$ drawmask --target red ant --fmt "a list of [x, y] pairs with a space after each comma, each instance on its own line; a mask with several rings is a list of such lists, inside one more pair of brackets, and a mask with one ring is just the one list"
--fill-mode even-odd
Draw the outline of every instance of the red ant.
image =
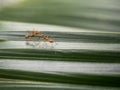
[[55, 41], [51, 38], [49, 38], [45, 35], [40, 33], [40, 31], [32, 31], [32, 33], [31, 34], [27, 34], [25, 35], [25, 39], [31, 39], [33, 37], [38, 36], [38, 37], [43, 39], [45, 41], [51, 43], [55, 43]]
[[39, 37], [44, 39], [46, 41], [50, 43], [54, 43], [55, 41], [53, 39], [49, 38], [43, 34], [40, 34]]
[[36, 35], [40, 33], [39, 31], [32, 31], [32, 33], [30, 34], [26, 34], [25, 37], [27, 39], [29, 39], [36, 36]]

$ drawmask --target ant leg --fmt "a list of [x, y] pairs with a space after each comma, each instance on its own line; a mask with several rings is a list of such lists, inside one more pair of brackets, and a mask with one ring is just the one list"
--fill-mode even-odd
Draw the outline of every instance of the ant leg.
[[48, 46], [46, 41], [44, 40], [42, 44], [42, 48], [46, 48]]
[[30, 44], [28, 40], [26, 38], [26, 45], [29, 45]]
[[28, 45], [34, 47], [35, 47], [35, 42], [31, 39], [33, 38], [29, 38], [27, 39], [26, 40], [26, 45]]
[[[26, 41], [26, 45], [27, 45], [31, 44], [29, 43], [29, 39], [25, 39]], [[28, 30], [26, 31], [26, 35], [29, 35]]]
[[26, 45], [34, 47], [34, 46], [31, 42], [30, 44], [30, 40], [27, 39], [26, 41]]
[[40, 42], [41, 44], [40, 39], [39, 36], [37, 42], [39, 42], [34, 44], [37, 46], [39, 45], [40, 47]]
[[31, 42], [30, 44], [31, 41], [27, 39], [26, 44], [27, 45], [34, 47], [34, 46]]
[[[36, 40], [36, 37], [34, 37], [31, 39], [31, 43], [32, 42], [34, 47], [37, 47], [39, 44], [38, 40]], [[35, 40], [34, 41], [34, 39], [35, 39]], [[37, 42], [38, 42], [38, 43], [37, 44]]]

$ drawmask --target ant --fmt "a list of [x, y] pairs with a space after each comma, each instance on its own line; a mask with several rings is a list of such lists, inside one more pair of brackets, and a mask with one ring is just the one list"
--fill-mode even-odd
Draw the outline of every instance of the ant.
[[46, 41], [47, 42], [52, 43], [56, 42], [51, 38], [49, 38], [43, 34], [41, 34], [38, 36]]
[[36, 35], [40, 33], [39, 31], [32, 31], [32, 33], [30, 34], [26, 34], [25, 37], [27, 39], [29, 39], [36, 36]]
[[[51, 38], [48, 38], [47, 36], [43, 34], [39, 31], [37, 31], [33, 30], [31, 34], [27, 34], [25, 35], [25, 39], [27, 39], [27, 40], [32, 38], [33, 37], [37, 36], [38, 37], [40, 38], [38, 39], [42, 38], [45, 42], [54, 43], [56, 42]], [[34, 41], [34, 43], [35, 43], [35, 42]], [[28, 43], [27, 42], [27, 44], [28, 44]], [[39, 45], [39, 44], [38, 43], [38, 45]]]

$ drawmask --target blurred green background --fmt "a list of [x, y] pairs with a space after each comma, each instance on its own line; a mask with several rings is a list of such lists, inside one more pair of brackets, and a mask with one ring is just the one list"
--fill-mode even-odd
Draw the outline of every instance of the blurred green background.
[[[119, 31], [120, 25], [120, 17], [119, 19], [120, 11], [120, 1], [118, 0], [89, 0], [91, 1], [85, 0], [45, 0], [1, 0], [0, 19], [1, 20], [15, 21], [26, 22], [40, 23], [49, 24], [61, 25], [66, 26], [83, 28], [99, 30], [106, 30], [110, 31], [111, 30], [115, 31]], [[14, 2], [17, 1], [21, 1], [21, 2], [14, 5], [13, 4], [9, 5], [9, 2], [7, 7], [1, 7], [6, 5], [2, 4], [6, 2], [10, 1]]]
[[[120, 0], [0, 0], [0, 90], [35, 90], [120, 90]], [[31, 30], [34, 28], [39, 30], [43, 30], [43, 34], [44, 33], [49, 36], [53, 35], [53, 37], [58, 44], [52, 50], [51, 48], [35, 47], [26, 46], [24, 36], [27, 32], [28, 29]]]

